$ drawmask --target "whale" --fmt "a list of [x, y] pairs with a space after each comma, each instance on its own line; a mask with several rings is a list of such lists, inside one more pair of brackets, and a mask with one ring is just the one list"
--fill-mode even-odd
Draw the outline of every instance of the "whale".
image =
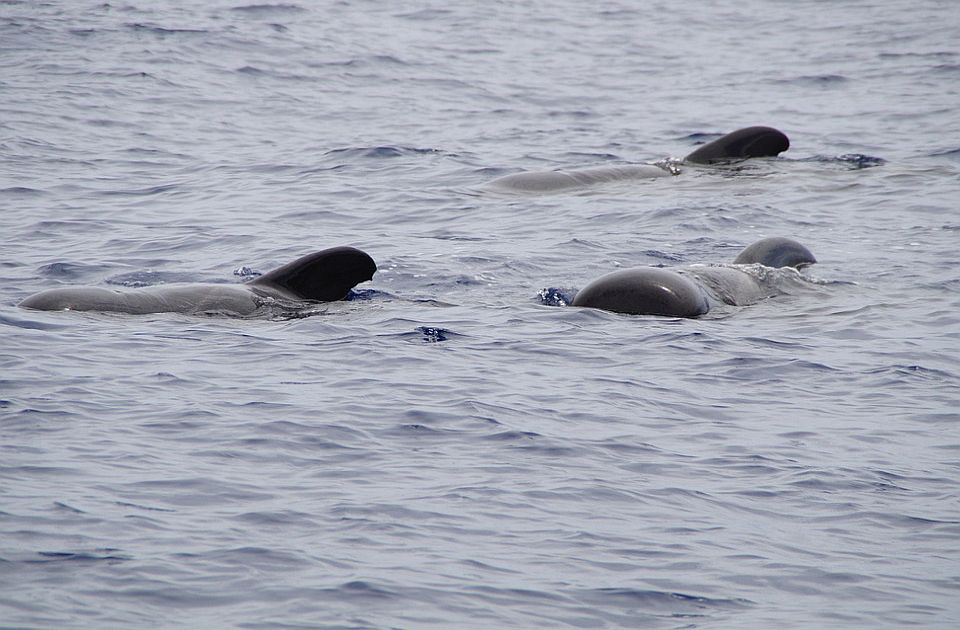
[[[617, 313], [695, 318], [707, 313], [717, 304], [744, 306], [758, 302], [773, 295], [755, 276], [737, 267], [699, 265], [675, 270], [657, 267], [640, 267], [615, 271], [595, 279], [576, 293], [571, 306], [600, 309]], [[742, 250], [734, 261], [735, 265], [761, 265], [775, 268], [790, 267], [799, 270], [816, 262], [814, 255], [805, 246], [794, 240], [782, 237], [769, 237], [753, 243]]]
[[[578, 189], [597, 184], [668, 177], [677, 174], [678, 170], [667, 164], [620, 164], [574, 169], [547, 171], [530, 171], [510, 174], [495, 179], [487, 183], [484, 188], [493, 192], [546, 193]], [[681, 163], [698, 164], [715, 164], [723, 162], [732, 162], [751, 158], [775, 156], [789, 148], [789, 140], [784, 133], [772, 127], [752, 126], [731, 132], [700, 147], [685, 157]]]
[[214, 314], [233, 316], [251, 316], [273, 300], [288, 303], [313, 302], [330, 302], [344, 299], [353, 287], [372, 278], [377, 269], [376, 262], [366, 253], [353, 247], [341, 246], [310, 253], [243, 284], [173, 284], [121, 291], [99, 287], [62, 287], [45, 290], [28, 297], [18, 304], [21, 308], [48, 311], [92, 311], [143, 314], [159, 313]]

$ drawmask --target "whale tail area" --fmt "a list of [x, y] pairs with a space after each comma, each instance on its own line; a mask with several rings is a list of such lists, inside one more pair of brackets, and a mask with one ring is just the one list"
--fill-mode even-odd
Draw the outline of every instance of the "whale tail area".
[[342, 246], [311, 253], [267, 273], [249, 282], [253, 286], [269, 287], [289, 293], [301, 299], [319, 301], [335, 301], [344, 299], [353, 287], [372, 278], [377, 269], [376, 263], [369, 255], [358, 249]]
[[789, 139], [784, 133], [772, 127], [760, 126], [753, 126], [734, 131], [702, 146], [685, 157], [686, 162], [707, 164], [717, 162], [758, 157], [775, 156], [789, 148]]

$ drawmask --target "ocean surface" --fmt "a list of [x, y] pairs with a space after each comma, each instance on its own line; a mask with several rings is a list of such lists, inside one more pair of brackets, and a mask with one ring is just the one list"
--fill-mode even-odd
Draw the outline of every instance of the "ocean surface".
[[[953, 0], [673, 2], [551, 0], [512, 2], [25, 0], [1, 0], [0, 16], [0, 628], [945, 628], [960, 628], [960, 13]], [[316, 306], [300, 316], [230, 317], [29, 311], [17, 304], [35, 291], [62, 286], [138, 287], [175, 282], [234, 282], [336, 244], [362, 248], [380, 268], [348, 301]], [[619, 267], [730, 262], [742, 247], [764, 236], [791, 236], [814, 251], [819, 264], [777, 281], [780, 295], [752, 306], [720, 308], [697, 320], [633, 316], [555, 305], [560, 297]], [[562, 194], [491, 194], [483, 185], [508, 173], [676, 159], [723, 133], [760, 123], [787, 132], [792, 147], [779, 157], [717, 167], [681, 166], [677, 177], [601, 185]]]

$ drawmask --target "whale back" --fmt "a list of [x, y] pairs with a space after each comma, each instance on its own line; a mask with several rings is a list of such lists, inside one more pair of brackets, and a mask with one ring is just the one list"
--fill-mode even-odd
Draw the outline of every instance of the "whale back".
[[729, 160], [743, 159], [757, 157], [775, 156], [789, 148], [789, 140], [784, 133], [774, 128], [763, 126], [754, 126], [734, 131], [702, 146], [688, 155], [684, 160], [695, 163], [708, 163]]
[[557, 171], [535, 171], [516, 173], [497, 178], [486, 185], [487, 189], [503, 191], [539, 193], [546, 192], [554, 192], [585, 187], [596, 184], [667, 177], [671, 175], [667, 170], [651, 164], [618, 164], [586, 168]]
[[572, 303], [573, 306], [589, 307], [621, 313], [659, 315], [682, 317], [696, 317], [709, 311], [709, 305], [703, 292], [693, 281], [675, 272], [660, 268], [642, 267], [612, 272], [593, 281], [577, 293]]
[[371, 279], [378, 268], [369, 255], [358, 249], [343, 246], [332, 248], [309, 254], [271, 271], [249, 282], [251, 286], [279, 290], [300, 299], [319, 301], [334, 301], [344, 299], [351, 289], [358, 284]]
[[775, 268], [788, 267], [801, 268], [817, 262], [811, 251], [798, 242], [791, 239], [780, 237], [769, 237], [756, 242], [743, 249], [734, 261], [735, 264], [752, 264], [756, 263]]

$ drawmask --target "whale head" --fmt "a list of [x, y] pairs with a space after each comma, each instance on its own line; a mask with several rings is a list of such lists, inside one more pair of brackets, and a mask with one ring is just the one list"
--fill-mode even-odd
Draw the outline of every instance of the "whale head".
[[742, 250], [735, 260], [733, 264], [751, 264], [758, 263], [772, 268], [791, 267], [799, 269], [817, 263], [816, 259], [809, 249], [798, 242], [784, 237], [770, 237], [759, 240]]
[[709, 307], [705, 294], [693, 281], [675, 272], [656, 267], [641, 267], [612, 272], [593, 281], [577, 293], [572, 303], [573, 306], [596, 308], [619, 313], [659, 315], [679, 317], [694, 317], [708, 313]]

